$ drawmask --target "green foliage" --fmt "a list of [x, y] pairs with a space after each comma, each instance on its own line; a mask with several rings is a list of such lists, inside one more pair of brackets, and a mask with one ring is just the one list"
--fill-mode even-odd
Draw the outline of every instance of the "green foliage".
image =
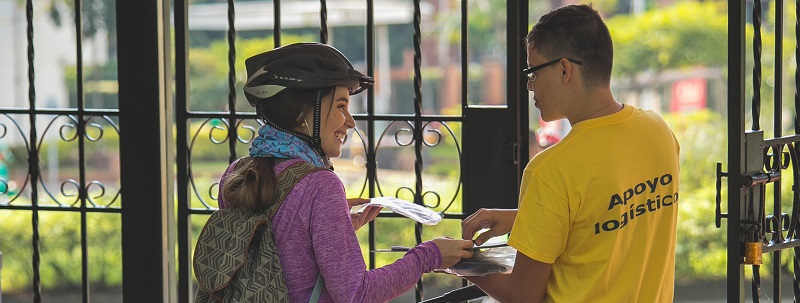
[[[105, 159], [112, 156], [119, 154], [119, 133], [112, 127], [104, 127], [102, 130], [102, 137], [98, 137], [101, 130], [89, 127], [86, 132], [91, 136], [96, 136], [100, 140], [92, 141], [84, 138], [84, 146], [85, 158], [90, 165], [95, 162], [98, 162], [99, 158]], [[57, 148], [59, 166], [77, 166], [79, 162], [79, 153], [77, 139], [69, 141], [59, 138], [43, 141], [40, 147], [40, 154], [43, 155], [51, 148]]]
[[[227, 40], [216, 40], [207, 48], [191, 48], [189, 52], [189, 78], [192, 79], [190, 85], [190, 108], [194, 111], [222, 111], [227, 109], [229, 88], [228, 83], [228, 47]], [[274, 48], [274, 40], [273, 36], [263, 38], [251, 39], [237, 39], [235, 43], [236, 55], [235, 65], [236, 75], [235, 89], [237, 94], [237, 109], [251, 110], [249, 105], [240, 91], [246, 78], [245, 59], [249, 57]], [[282, 35], [282, 44], [288, 44], [306, 41], [313, 41], [313, 36], [304, 36]]]
[[[194, 122], [189, 125], [189, 133], [191, 160], [196, 163], [196, 161], [210, 161], [214, 162], [227, 160], [227, 156], [229, 151], [228, 127], [224, 122], [216, 118]], [[236, 155], [241, 156], [246, 155], [249, 148], [248, 144], [236, 142]], [[251, 139], [255, 133], [249, 133], [240, 126], [237, 130], [239, 131], [238, 135], [243, 138]], [[253, 121], [244, 121], [243, 125], [251, 125], [256, 133], [259, 126]]]
[[[458, 179], [461, 173], [458, 150], [462, 143], [461, 123], [448, 122], [447, 126], [437, 123], [433, 123], [430, 128], [441, 134], [438, 145], [431, 147], [424, 146], [423, 149], [426, 153], [426, 162], [425, 173], [448, 177]], [[432, 143], [436, 142], [438, 135], [429, 132], [426, 136], [426, 141]], [[458, 140], [458, 145], [455, 144]]]
[[[700, 188], [693, 190], [685, 190], [681, 189], [679, 207], [676, 254], [676, 270], [675, 277], [680, 280], [724, 278], [726, 274], [727, 255], [726, 242], [726, 227], [720, 228], [715, 227], [714, 207], [715, 188], [710, 187]], [[688, 167], [682, 167], [683, 171]]]
[[[41, 287], [52, 290], [81, 288], [81, 249], [80, 214], [65, 212], [40, 212], [38, 229], [41, 238], [39, 242]], [[3, 253], [2, 283], [4, 291], [14, 292], [29, 288], [33, 280], [31, 221], [31, 213], [27, 211], [2, 211], [0, 216], [0, 249]], [[110, 286], [121, 286], [122, 274], [120, 216], [115, 214], [88, 214], [87, 219], [88, 232], [87, 241], [89, 280], [93, 285]]]
[[681, 192], [700, 190], [714, 186], [715, 162], [724, 162], [727, 158], [727, 131], [726, 120], [717, 113], [707, 110], [692, 113], [668, 114], [664, 115], [665, 120], [672, 130], [681, 147], [680, 161], [681, 165]]
[[[470, 61], [477, 62], [484, 61], [479, 58], [496, 56], [505, 52], [506, 43], [507, 44], [504, 26], [507, 20], [506, 5], [508, 3], [504, 0], [480, 0], [478, 1], [468, 1], [468, 7], [469, 17], [467, 21], [468, 43], [468, 52], [471, 56]], [[441, 29], [434, 34], [439, 35], [441, 31], [445, 32], [451, 45], [457, 47], [461, 40], [461, 25], [460, 6], [439, 14], [436, 18]]]
[[707, 110], [686, 114], [668, 114], [663, 116], [673, 132], [681, 147], [680, 158], [680, 195], [676, 255], [676, 278], [680, 280], [693, 279], [712, 279], [725, 277], [727, 260], [726, 251], [725, 228], [715, 228], [715, 188], [714, 179], [716, 162], [725, 162], [727, 149], [727, 135], [725, 119], [718, 114]]
[[726, 64], [727, 56], [727, 22], [725, 2], [711, 1], [702, 2], [684, 1], [672, 6], [646, 12], [640, 15], [618, 15], [606, 21], [613, 40], [615, 49], [615, 74], [634, 74], [640, 71], [673, 69], [697, 65], [710, 66], [722, 66]]

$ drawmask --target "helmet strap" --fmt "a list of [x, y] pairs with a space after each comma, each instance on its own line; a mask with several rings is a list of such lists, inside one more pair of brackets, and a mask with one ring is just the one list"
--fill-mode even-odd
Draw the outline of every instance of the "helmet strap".
[[[333, 169], [332, 164], [321, 147], [320, 126], [322, 89], [318, 89], [316, 100], [314, 107], [314, 119], [313, 134], [311, 135], [296, 131], [282, 128], [269, 119], [264, 115], [260, 115], [266, 123], [275, 128], [286, 133], [288, 133], [308, 143], [311, 148], [322, 158], [323, 162], [330, 166], [331, 171]], [[308, 126], [306, 121], [306, 127], [308, 132]]]
[[316, 150], [325, 161], [327, 161], [327, 157], [323, 150], [321, 145], [320, 128], [321, 114], [322, 92], [322, 88], [317, 90], [317, 94], [314, 111], [314, 122], [312, 140], [310, 141], [312, 148]]
[[303, 140], [310, 144], [311, 144], [312, 140], [312, 139], [309, 135], [299, 132], [292, 130], [286, 129], [284, 128], [279, 126], [269, 119], [263, 116], [263, 120], [268, 124], [274, 128], [275, 128], [283, 132], [288, 133]]

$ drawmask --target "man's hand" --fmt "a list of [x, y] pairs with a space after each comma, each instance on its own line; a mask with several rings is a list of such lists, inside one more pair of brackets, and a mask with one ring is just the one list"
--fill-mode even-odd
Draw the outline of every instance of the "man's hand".
[[[378, 206], [367, 206], [363, 211], [363, 212], [351, 214], [351, 222], [355, 231], [364, 225], [376, 218], [382, 208]], [[348, 204], [350, 208], [360, 205], [365, 204], [370, 202], [370, 199], [352, 198], [347, 200]]]
[[517, 210], [499, 209], [481, 209], [476, 212], [465, 219], [462, 223], [462, 239], [472, 239], [479, 230], [484, 229], [490, 229], [480, 234], [474, 241], [475, 245], [481, 245], [489, 239], [493, 237], [503, 235], [510, 232], [517, 214]]

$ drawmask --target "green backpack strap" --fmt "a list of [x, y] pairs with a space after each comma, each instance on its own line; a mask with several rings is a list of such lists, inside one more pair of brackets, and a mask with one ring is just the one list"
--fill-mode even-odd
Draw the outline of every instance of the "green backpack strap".
[[278, 174], [277, 181], [278, 202], [269, 207], [266, 212], [271, 220], [274, 217], [280, 207], [288, 195], [300, 180], [310, 173], [326, 169], [314, 166], [304, 161], [299, 161], [291, 164]]
[[312, 294], [310, 298], [309, 303], [317, 303], [319, 299], [321, 292], [322, 288], [324, 288], [325, 284], [322, 276], [320, 275], [319, 275], [314, 288], [312, 292]]

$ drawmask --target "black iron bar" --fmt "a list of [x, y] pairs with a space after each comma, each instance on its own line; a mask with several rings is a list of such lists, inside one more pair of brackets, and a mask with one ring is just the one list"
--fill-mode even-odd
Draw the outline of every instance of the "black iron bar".
[[742, 177], [744, 170], [744, 162], [743, 151], [745, 147], [744, 134], [744, 101], [745, 75], [743, 70], [745, 66], [745, 19], [746, 5], [745, 1], [728, 1], [728, 60], [727, 64], [729, 72], [727, 89], [728, 93], [728, 192], [728, 201], [729, 208], [727, 222], [727, 261], [727, 287], [726, 296], [729, 302], [744, 302], [742, 251], [740, 223], [741, 225], [741, 206], [743, 202]]
[[[792, 208], [791, 224], [788, 237], [792, 239], [797, 235], [797, 230], [798, 215], [800, 215], [800, 186], [800, 179], [798, 172], [800, 168], [797, 162], [798, 144], [790, 145], [790, 156], [792, 156], [791, 167], [793, 174], [793, 204]], [[798, 96], [798, 90], [800, 90], [800, 68], [795, 65], [794, 90], [794, 130], [795, 134], [800, 133], [800, 121], [798, 118], [798, 112], [800, 109], [800, 96]], [[792, 263], [794, 272], [793, 277], [793, 290], [795, 301], [800, 300], [800, 255], [800, 251], [797, 247], [792, 250], [794, 254]], [[796, 41], [800, 40], [800, 19], [795, 20], [795, 35]], [[800, 44], [796, 43], [795, 48], [795, 58], [800, 58]], [[795, 9], [796, 17], [800, 12], [800, 6], [795, 5]]]
[[[461, 39], [460, 43], [461, 51], [461, 92], [462, 114], [463, 115], [469, 105], [469, 97], [468, 93], [469, 79], [468, 68], [469, 64], [468, 39], [468, 4], [469, 1], [461, 1], [460, 11], [461, 21], [460, 35]], [[463, 168], [464, 163], [461, 163]]]
[[[764, 173], [748, 174], [744, 176], [743, 187], [750, 187], [762, 185], [779, 181], [781, 178], [780, 172], [774, 171], [771, 171]], [[780, 213], [776, 214], [780, 216]]]
[[[442, 115], [427, 115], [401, 114], [372, 115], [366, 114], [352, 114], [355, 121], [366, 121], [370, 120], [381, 121], [421, 121], [425, 122], [430, 121], [464, 121], [464, 116]], [[239, 119], [256, 119], [255, 113], [239, 113], [215, 112], [187, 112], [187, 118], [219, 118], [221, 119], [233, 116]]]
[[[782, 57], [783, 53], [783, 23], [784, 19], [783, 12], [783, 0], [775, 0], [775, 55], [774, 74], [775, 72], [774, 90], [773, 125], [775, 137], [782, 137], [782, 119], [783, 65]], [[773, 214], [780, 217], [782, 210], [781, 182], [778, 180], [773, 183]], [[783, 264], [780, 249], [773, 252], [772, 273], [774, 281], [780, 281], [782, 272], [781, 268]], [[773, 283], [773, 298], [776, 303], [781, 303], [781, 283]], [[783, 153], [781, 149], [774, 152], [776, 167], [773, 168], [780, 173]], [[755, 1], [760, 3], [760, 0]], [[780, 225], [778, 231], [780, 232]]]
[[763, 246], [762, 251], [763, 253], [767, 253], [781, 250], [785, 249], [790, 248], [800, 247], [800, 239], [787, 239], [786, 241], [780, 242], [774, 243], [776, 242], [770, 242], [770, 243]]
[[178, 302], [183, 303], [193, 302], [193, 295], [191, 291], [192, 270], [190, 250], [192, 235], [190, 216], [191, 203], [188, 186], [189, 182], [188, 169], [189, 165], [188, 152], [188, 123], [189, 119], [187, 110], [189, 102], [188, 97], [188, 18], [188, 0], [174, 0], [175, 62], [175, 122], [176, 132], [175, 141], [176, 159], [177, 215], [178, 267]]
[[[85, 115], [98, 116], [115, 116], [119, 115], [119, 110], [103, 109], [83, 109], [82, 111]], [[36, 113], [42, 115], [70, 115], [75, 113], [75, 110], [65, 109], [36, 109]], [[6, 108], [0, 107], [0, 112], [7, 114], [28, 114], [30, 110], [26, 109], [12, 108]]]
[[278, 47], [282, 45], [281, 42], [281, 8], [280, 3], [281, 5], [281, 0], [273, 0], [274, 11], [273, 16], [274, 20], [273, 29], [274, 47]]
[[237, 158], [236, 153], [237, 132], [236, 127], [236, 118], [235, 114], [236, 110], [236, 88], [235, 84], [236, 78], [235, 64], [236, 56], [236, 49], [235, 42], [236, 38], [235, 17], [235, 7], [234, 0], [228, 0], [227, 20], [228, 22], [227, 38], [228, 46], [228, 105], [228, 135], [229, 163], [231, 163]]
[[83, 209], [76, 207], [69, 207], [53, 206], [39, 205], [34, 207], [33, 205], [4, 205], [0, 206], [0, 210], [32, 210], [35, 208], [40, 211], [57, 212], [76, 212], [99, 213], [121, 213], [121, 208], [90, 207]]
[[795, 134], [793, 135], [783, 136], [774, 138], [766, 139], [764, 139], [763, 147], [764, 146], [765, 147], [769, 146], [786, 145], [791, 143], [800, 142], [800, 134]]
[[[468, 39], [469, 33], [468, 28], [469, 28], [467, 20], [468, 20], [468, 1], [461, 1], [461, 41], [460, 45], [461, 49], [461, 97], [462, 107], [461, 114], [464, 119], [466, 110], [469, 105], [469, 77], [468, 68], [469, 64]], [[460, 157], [461, 171], [459, 185], [466, 177], [466, 157]], [[462, 217], [458, 218], [462, 220], [471, 214], [462, 213]], [[468, 281], [466, 279], [462, 279], [462, 286], [466, 286]]]
[[81, 253], [81, 276], [82, 302], [87, 303], [90, 301], [89, 290], [90, 283], [89, 279], [88, 256], [88, 245], [87, 214], [84, 210], [86, 209], [87, 190], [86, 184], [85, 137], [86, 123], [83, 110], [85, 106], [84, 102], [83, 71], [83, 53], [82, 42], [83, 38], [82, 17], [82, 0], [74, 0], [74, 21], [76, 36], [76, 71], [77, 111], [77, 124], [79, 183], [78, 198], [80, 201], [80, 231]]
[[753, 57], [754, 61], [752, 73], [752, 79], [753, 93], [751, 106], [752, 122], [752, 130], [760, 130], [760, 125], [759, 121], [760, 117], [761, 101], [761, 95], [760, 91], [761, 85], [761, 53], [762, 49], [761, 28], [761, 1], [758, 0], [753, 1], [752, 19], [754, 35], [753, 42]]
[[320, 42], [324, 44], [328, 44], [329, 40], [328, 34], [327, 17], [327, 5], [326, 0], [320, 0]]
[[34, 295], [33, 299], [34, 303], [38, 303], [42, 302], [41, 291], [39, 232], [39, 217], [37, 181], [39, 178], [39, 161], [36, 126], [36, 101], [35, 78], [34, 59], [35, 55], [34, 50], [33, 5], [32, 0], [26, 0], [26, 7], [27, 35], [27, 49], [28, 77], [29, 93], [28, 97], [29, 107], [28, 113], [30, 126], [28, 159], [29, 165], [29, 171], [31, 183], [31, 201], [32, 247], [32, 269], [33, 273], [32, 290]]
[[[367, 161], [366, 166], [367, 170], [368, 192], [368, 197], [375, 197], [376, 191], [377, 165], [375, 151], [375, 103], [375, 89], [373, 87], [367, 90], [367, 114], [358, 118], [353, 118], [357, 120], [366, 120], [367, 124]], [[374, 29], [375, 25], [374, 14], [374, 0], [367, 0], [366, 46], [367, 68], [368, 75], [375, 76], [375, 38]], [[374, 249], [376, 246], [376, 225], [374, 220], [369, 223], [368, 238], [368, 243], [370, 250]], [[369, 269], [376, 269], [376, 255], [371, 251], [369, 252]]]
[[[421, 32], [420, 27], [421, 23], [420, 0], [414, 0], [413, 36], [414, 58], [413, 62], [414, 70], [414, 76], [413, 80], [414, 88], [414, 105], [415, 117], [422, 117], [421, 72]], [[422, 121], [417, 118], [414, 122], [415, 170], [415, 178], [414, 202], [423, 206], [422, 186], [422, 179], [423, 161], [421, 151], [423, 143], [422, 128]], [[424, 292], [422, 278], [417, 282], [417, 288], [415, 294], [416, 302], [423, 300]], [[422, 223], [415, 223], [415, 237], [416, 243], [421, 243]]]

